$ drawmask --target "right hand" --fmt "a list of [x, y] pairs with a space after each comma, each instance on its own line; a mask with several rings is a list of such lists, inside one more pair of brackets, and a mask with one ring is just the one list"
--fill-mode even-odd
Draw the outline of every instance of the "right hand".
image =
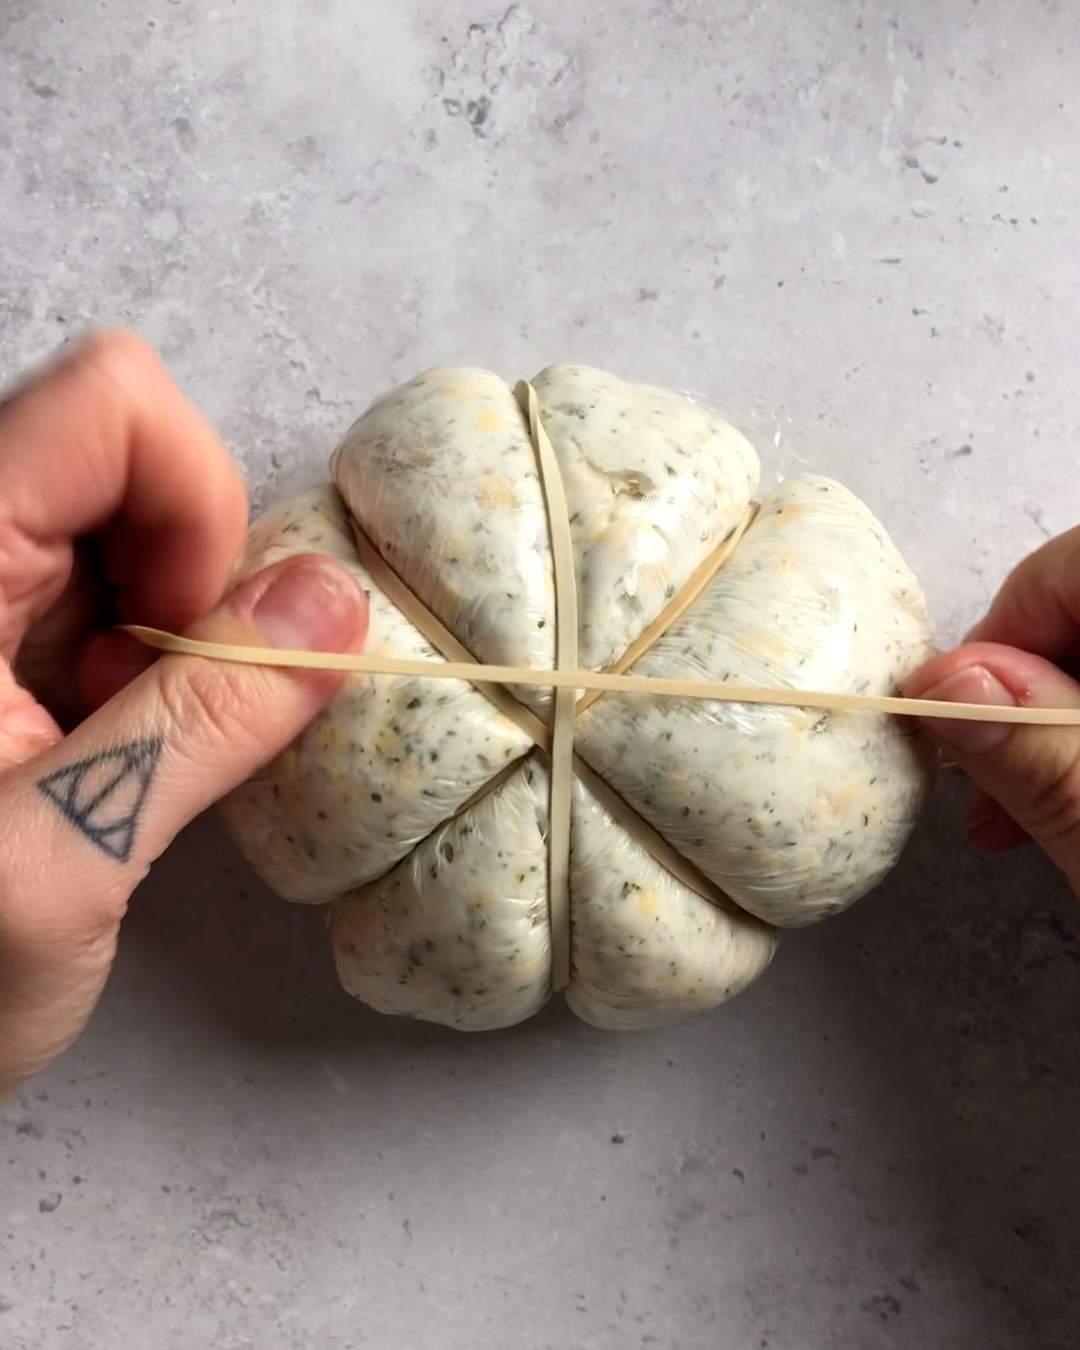
[[[1009, 576], [985, 618], [971, 632], [963, 646], [932, 659], [906, 681], [903, 692], [908, 696], [1005, 706], [1080, 708], [1080, 684], [1065, 671], [1080, 668], [1080, 527], [1055, 538], [1022, 562]], [[969, 836], [980, 847], [1002, 851], [1032, 838], [1062, 870], [1073, 890], [1080, 895], [1080, 727], [1036, 727], [926, 719], [925, 727], [946, 746], [979, 790], [969, 817]]]

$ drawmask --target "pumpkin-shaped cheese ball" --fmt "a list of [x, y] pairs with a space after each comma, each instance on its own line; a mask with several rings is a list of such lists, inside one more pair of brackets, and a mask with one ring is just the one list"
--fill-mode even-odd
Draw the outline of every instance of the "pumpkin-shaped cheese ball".
[[[753, 981], [770, 962], [777, 928], [807, 924], [844, 908], [876, 885], [896, 862], [924, 802], [928, 769], [911, 730], [882, 715], [607, 692], [581, 699], [575, 724], [569, 855], [570, 1007], [591, 1024], [614, 1028], [657, 1025], [720, 1003]], [[512, 1025], [540, 1009], [553, 990], [549, 860], [549, 764], [542, 734], [553, 712], [550, 687], [521, 684], [498, 690], [448, 678], [355, 675], [299, 739], [223, 805], [232, 832], [254, 867], [285, 898], [332, 905], [330, 933], [342, 986], [374, 1008], [476, 1030]], [[840, 484], [814, 475], [789, 479], [767, 494], [740, 538], [758, 484], [759, 462], [750, 443], [713, 413], [677, 395], [583, 366], [551, 366], [534, 380], [540, 422], [552, 443], [567, 501], [579, 611], [579, 669], [609, 670], [637, 643], [630, 674], [885, 695], [932, 650], [921, 588], [871, 512]], [[434, 368], [379, 400], [351, 429], [333, 457], [332, 483], [276, 508], [252, 527], [244, 574], [297, 552], [325, 552], [345, 562], [371, 596], [368, 655], [439, 662], [430, 615], [482, 664], [551, 669], [558, 623], [548, 508], [529, 421], [506, 383], [483, 369]], [[736, 536], [735, 548], [679, 617], [666, 621], [704, 564]]]

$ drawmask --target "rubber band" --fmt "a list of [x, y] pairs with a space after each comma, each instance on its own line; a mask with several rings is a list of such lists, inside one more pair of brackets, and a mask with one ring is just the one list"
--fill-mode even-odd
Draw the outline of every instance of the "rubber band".
[[351, 673], [457, 679], [480, 684], [520, 684], [601, 690], [607, 692], [783, 707], [1034, 726], [1080, 726], [1080, 708], [1004, 707], [926, 699], [739, 685], [734, 683], [620, 675], [580, 670], [553, 670], [477, 663], [439, 662], [267, 648], [202, 641], [139, 625], [122, 625], [121, 629], [156, 650], [256, 666], [328, 670]]
[[[548, 849], [552, 982], [555, 992], [565, 988], [571, 978], [571, 921], [569, 877], [573, 778], [577, 776], [613, 819], [666, 870], [710, 903], [749, 922], [757, 923], [643, 818], [574, 749], [574, 718], [606, 694], [685, 698], [749, 705], [1024, 725], [1080, 726], [1080, 709], [996, 707], [968, 703], [734, 684], [730, 682], [643, 677], [626, 673], [689, 609], [733, 552], [756, 516], [758, 503], [751, 503], [738, 525], [694, 571], [679, 592], [608, 671], [594, 672], [578, 669], [578, 607], [572, 534], [559, 462], [541, 421], [536, 390], [525, 380], [514, 389], [534, 447], [548, 518], [554, 575], [556, 648], [554, 669], [486, 664], [479, 662], [397, 574], [356, 521], [350, 516], [358, 557], [376, 585], [444, 659], [433, 661], [366, 655], [283, 650], [187, 638], [136, 624], [122, 628], [147, 646], [166, 652], [249, 665], [468, 681], [547, 755], [550, 767]], [[518, 700], [508, 686], [550, 687], [554, 693], [550, 726]], [[514, 768], [509, 765], [459, 807], [458, 815], [499, 786]]]
[[[472, 670], [479, 666], [474, 656], [404, 582], [387, 562], [357, 522], [350, 515], [350, 522], [359, 560], [382, 592], [445, 660], [447, 664], [456, 668]], [[476, 686], [501, 714], [516, 724], [527, 735], [536, 740], [536, 726], [543, 726], [500, 681], [484, 681]], [[430, 667], [443, 669], [443, 663], [416, 663], [424, 668], [411, 673], [423, 676]]]
[[[378, 587], [445, 660], [389, 670], [385, 662], [376, 673], [434, 675], [472, 680], [472, 674], [482, 668], [473, 655], [395, 572], [359, 524], [351, 515], [350, 524], [360, 561]], [[577, 753], [572, 754], [572, 770], [607, 812], [641, 848], [680, 882], [716, 907], [757, 923], [657, 831]], [[727, 558], [756, 513], [755, 502], [726, 541], [690, 576], [688, 583], [613, 669], [620, 670], [647, 651], [688, 607]], [[551, 760], [553, 744], [552, 728], [518, 700], [502, 680], [476, 680], [473, 686], [537, 745]], [[550, 906], [554, 982], [569, 978], [570, 926], [569, 893], [565, 905]], [[499, 787], [517, 766], [510, 764], [481, 787], [453, 812], [456, 818]], [[566, 776], [553, 774], [555, 806], [551, 817], [567, 819], [570, 802], [570, 783], [564, 792], [558, 785]], [[570, 832], [560, 833], [557, 826], [553, 840], [549, 830], [549, 853], [569, 854]], [[553, 453], [541, 460], [536, 449], [541, 480], [559, 467]], [[528, 670], [526, 683], [542, 685], [551, 681], [535, 679], [536, 672]], [[528, 426], [535, 447], [538, 416]], [[575, 716], [587, 699], [580, 699], [574, 709]], [[605, 691], [592, 690], [590, 702]], [[581, 685], [567, 687], [570, 694]], [[504, 676], [513, 668], [501, 668]]]
[[[570, 860], [575, 716], [578, 688], [574, 686], [555, 688], [551, 725], [548, 854], [552, 974], [552, 988], [557, 992], [569, 985], [571, 970], [570, 941]], [[536, 391], [526, 380], [515, 387], [515, 396], [526, 417], [536, 456], [546, 505], [552, 554], [555, 603], [555, 670], [575, 670], [578, 664], [578, 612], [575, 557], [565, 490], [557, 457], [540, 419]]]
[[[698, 566], [678, 593], [652, 622], [627, 649], [621, 658], [609, 669], [608, 673], [621, 674], [628, 670], [660, 641], [696, 600], [730, 557], [744, 534], [757, 516], [760, 504], [755, 501], [749, 504], [741, 520], [717, 549]], [[576, 716], [581, 714], [601, 697], [605, 691], [591, 688], [576, 704]]]

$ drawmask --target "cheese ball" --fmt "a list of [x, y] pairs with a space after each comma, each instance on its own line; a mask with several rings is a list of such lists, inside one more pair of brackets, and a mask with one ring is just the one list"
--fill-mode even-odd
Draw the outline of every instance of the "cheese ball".
[[[569, 1007], [588, 1023], [611, 1029], [656, 1026], [719, 1005], [759, 977], [772, 959], [778, 930], [819, 921], [868, 893], [896, 863], [926, 799], [930, 766], [912, 731], [884, 715], [609, 692], [583, 706], [575, 721], [576, 773], [571, 806]], [[228, 827], [254, 868], [284, 898], [329, 906], [329, 935], [342, 987], [375, 1009], [476, 1031], [509, 1026], [534, 1014], [552, 995], [547, 756], [524, 721], [468, 681], [393, 675], [355, 675], [292, 745], [222, 804]], [[351, 428], [331, 459], [332, 482], [273, 509], [252, 528], [241, 576], [295, 553], [328, 553], [352, 569], [371, 599], [368, 655], [431, 661], [444, 659], [362, 561], [372, 551], [478, 662], [551, 669], [557, 620], [547, 505], [528, 424], [508, 384], [486, 370], [439, 366], [379, 399]], [[580, 668], [611, 669], [742, 522], [759, 488], [760, 464], [751, 443], [713, 412], [676, 394], [579, 365], [554, 365], [531, 382], [565, 485], [578, 595]], [[775, 486], [706, 588], [631, 666], [630, 674], [843, 693], [890, 694], [933, 650], [922, 589], [870, 510], [838, 482], [807, 474]], [[541, 722], [551, 718], [551, 688], [517, 685], [508, 691]], [[659, 834], [681, 857], [676, 877], [651, 841]]]

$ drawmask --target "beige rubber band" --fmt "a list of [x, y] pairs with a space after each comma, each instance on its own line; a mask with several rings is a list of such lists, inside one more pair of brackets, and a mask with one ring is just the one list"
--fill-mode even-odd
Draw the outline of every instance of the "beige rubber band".
[[[556, 688], [551, 725], [548, 850], [552, 977], [552, 988], [557, 993], [569, 985], [571, 970], [570, 943], [570, 890], [569, 881], [574, 760], [573, 746], [577, 687]], [[579, 628], [575, 562], [568, 507], [559, 463], [540, 419], [536, 391], [526, 380], [515, 387], [515, 398], [526, 416], [544, 493], [552, 552], [556, 624], [555, 669], [572, 670], [577, 669]]]
[[[758, 924], [660, 834], [573, 750], [575, 717], [606, 693], [624, 693], [832, 711], [949, 718], [955, 720], [1055, 726], [1080, 725], [1080, 709], [1006, 708], [925, 700], [739, 685], [723, 682], [638, 677], [625, 674], [682, 617], [728, 559], [757, 514], [757, 503], [752, 503], [735, 529], [694, 571], [680, 591], [607, 672], [577, 670], [579, 628], [573, 543], [560, 466], [540, 418], [536, 392], [526, 380], [515, 387], [515, 397], [526, 419], [545, 496], [553, 558], [556, 628], [555, 670], [480, 664], [398, 575], [350, 515], [359, 559], [382, 591], [445, 660], [440, 662], [341, 654], [290, 651], [207, 642], [136, 625], [124, 629], [149, 646], [168, 652], [254, 665], [468, 681], [548, 755], [550, 766], [548, 857], [553, 990], [564, 990], [571, 977], [571, 928], [569, 874], [573, 777], [575, 773], [613, 819], [672, 875], [715, 906]], [[554, 689], [552, 724], [547, 726], [505, 687], [514, 684]], [[509, 767], [471, 797], [464, 807], [486, 795], [508, 775]]]
[[[476, 659], [444, 624], [427, 608], [384, 559], [374, 544], [351, 515], [350, 521], [359, 559], [382, 592], [438, 652], [445, 658], [446, 666], [471, 670], [477, 667]], [[525, 734], [536, 740], [535, 728], [544, 726], [500, 682], [488, 681], [476, 686], [501, 714], [518, 726]], [[424, 675], [428, 666], [444, 670], [444, 663], [415, 663], [426, 670], [383, 672], [388, 673]]]
[[[561, 727], [561, 747], [556, 755], [554, 733], [505, 686], [487, 681], [473, 685], [505, 716], [534, 741], [549, 757], [549, 903], [553, 987], [557, 991], [569, 984], [571, 969], [569, 874], [573, 775], [581, 779], [610, 815], [660, 866], [709, 902], [729, 913], [742, 914], [740, 908], [692, 863], [682, 855], [573, 750], [573, 718], [605, 692], [593, 689], [575, 703], [575, 688], [556, 690], [553, 725]], [[558, 461], [542, 423], [533, 386], [522, 380], [515, 391], [537, 459], [552, 540], [556, 616], [572, 612], [572, 625], [555, 631], [572, 640], [573, 650], [557, 651], [556, 666], [576, 666], [578, 637], [576, 575], [568, 509]], [[476, 666], [475, 657], [395, 572], [351, 514], [350, 522], [360, 560], [383, 592], [447, 661]], [[612, 668], [617, 674], [625, 670], [653, 646], [694, 601], [730, 555], [757, 513], [758, 503], [751, 503], [739, 524], [714, 552], [692, 573], [685, 586]], [[469, 797], [454, 814], [459, 816], [500, 786], [515, 766], [508, 766]]]
[[[697, 567], [674, 598], [628, 648], [617, 662], [609, 668], [608, 673], [621, 674], [627, 671], [659, 641], [695, 601], [730, 557], [744, 534], [756, 517], [760, 503], [751, 502], [739, 523], [717, 549]], [[590, 688], [576, 704], [576, 715], [580, 715], [603, 695], [604, 690]]]
[[1003, 707], [892, 696], [872, 696], [810, 690], [737, 685], [733, 683], [619, 675], [581, 670], [561, 671], [465, 662], [434, 662], [345, 654], [286, 650], [200, 641], [139, 625], [121, 625], [121, 629], [156, 650], [256, 666], [331, 670], [349, 673], [384, 674], [456, 679], [485, 684], [520, 684], [575, 689], [596, 689], [608, 692], [811, 709], [1023, 725], [1080, 726], [1080, 708]]
[[[435, 671], [471, 680], [471, 673], [482, 668], [471, 653], [395, 572], [352, 516], [350, 522], [360, 561], [384, 594], [444, 658], [445, 662], [398, 663], [396, 671], [385, 667], [395, 658], [370, 658], [381, 667], [368, 673], [392, 673], [424, 677]], [[719, 887], [679, 852], [576, 753], [572, 757], [573, 771], [610, 815], [658, 863], [690, 889], [715, 906], [753, 922]], [[635, 658], [662, 637], [661, 620], [667, 625], [679, 617], [729, 555], [756, 512], [754, 503], [729, 539], [692, 575], [688, 583], [689, 594], [677, 596], [636, 644]], [[550, 757], [553, 745], [552, 729], [514, 696], [502, 681], [479, 679], [473, 686]], [[569, 904], [560, 912], [557, 902], [551, 945], [569, 953]], [[459, 816], [503, 783], [516, 766], [508, 766], [470, 796], [454, 814]], [[521, 668], [529, 677], [525, 683], [542, 685], [551, 681], [535, 680], [536, 672]], [[549, 842], [551, 853], [561, 846], [559, 838]], [[561, 974], [569, 973], [566, 959], [561, 961]], [[154, 645], [148, 631], [137, 635]]]

